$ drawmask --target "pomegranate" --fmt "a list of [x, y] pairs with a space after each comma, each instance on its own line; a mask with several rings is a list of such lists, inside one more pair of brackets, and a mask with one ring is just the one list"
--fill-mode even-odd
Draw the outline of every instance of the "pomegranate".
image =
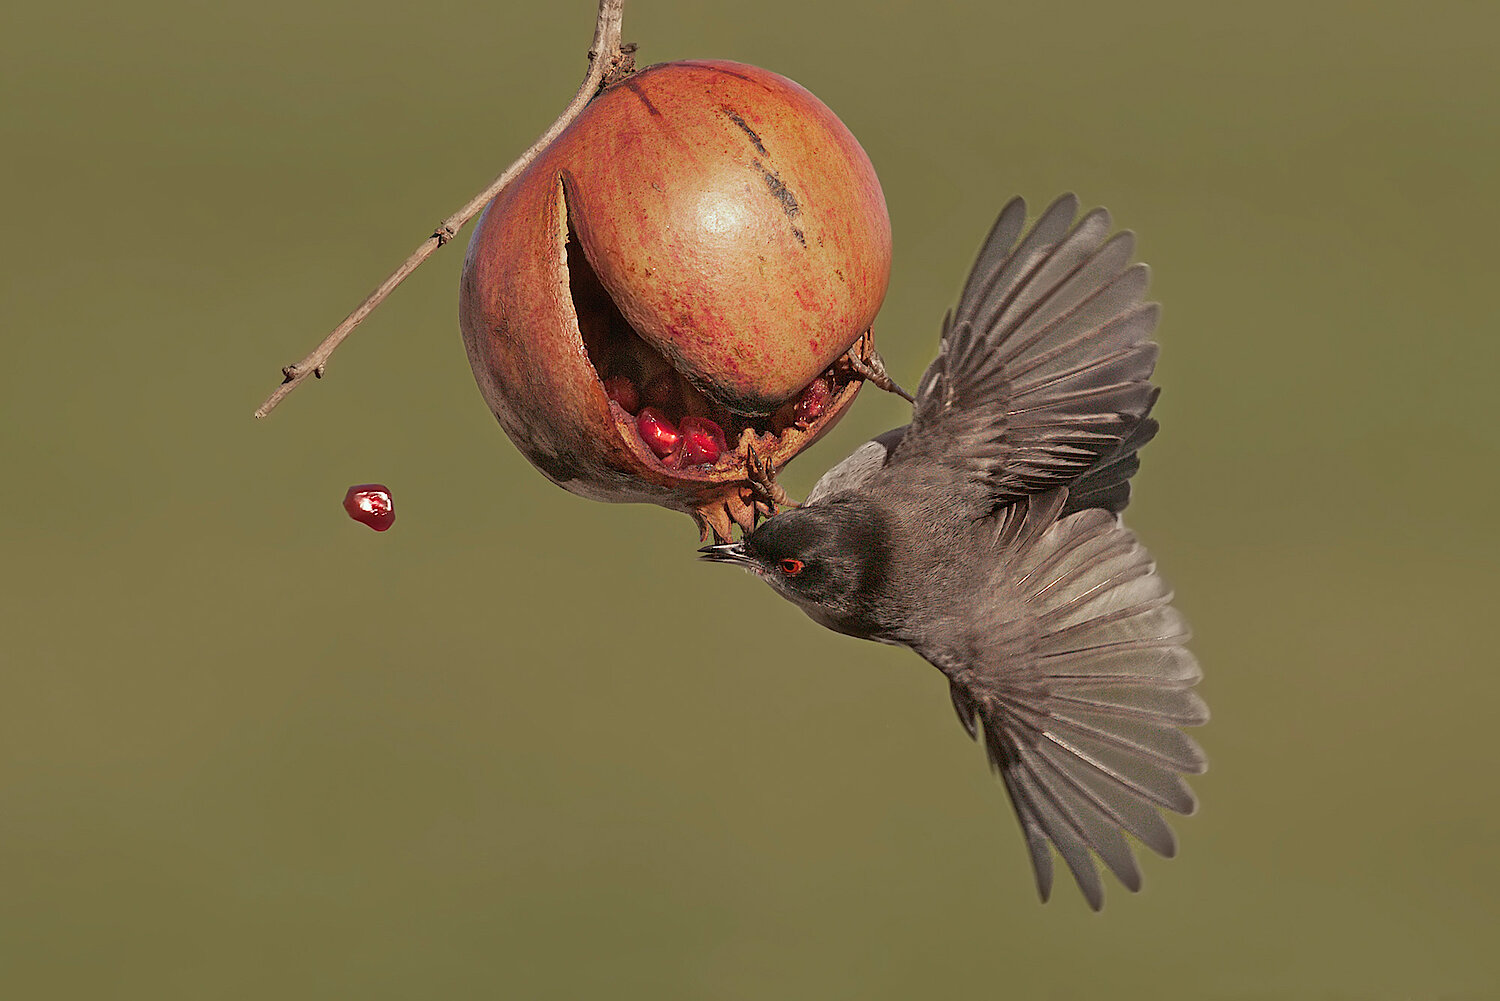
[[570, 126], [487, 207], [471, 238], [461, 283], [460, 323], [479, 389], [504, 429], [528, 459], [555, 483], [594, 500], [656, 503], [694, 515], [703, 534], [728, 538], [731, 524], [753, 525], [755, 506], [745, 459], [751, 449], [778, 469], [833, 425], [851, 405], [861, 383], [845, 359], [851, 348], [864, 360], [873, 353], [871, 326], [889, 279], [890, 231], [883, 195], [865, 152], [830, 110], [796, 83], [762, 69], [728, 62], [679, 62], [647, 68], [604, 89]]

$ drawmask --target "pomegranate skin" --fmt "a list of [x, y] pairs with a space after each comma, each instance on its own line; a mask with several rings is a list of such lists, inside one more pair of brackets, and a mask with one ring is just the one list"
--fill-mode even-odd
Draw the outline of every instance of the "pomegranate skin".
[[[650, 67], [603, 91], [559, 138], [486, 208], [470, 241], [461, 284], [460, 322], [475, 378], [487, 403], [523, 454], [556, 484], [595, 500], [652, 502], [693, 514], [703, 528], [726, 537], [730, 520], [745, 524], [752, 510], [743, 461], [683, 469], [669, 469], [641, 441], [632, 418], [608, 399], [601, 378], [622, 376], [645, 390], [663, 371], [680, 380], [690, 399], [671, 419], [701, 415], [725, 427], [730, 450], [743, 459], [749, 444], [779, 468], [833, 425], [851, 403], [861, 383], [832, 374], [838, 360], [857, 341], [871, 353], [869, 330], [889, 283], [890, 229], [883, 196], [867, 157], [835, 116], [803, 88], [766, 70], [725, 62], [686, 62]], [[808, 427], [779, 428], [768, 416], [819, 377], [829, 377], [834, 395], [824, 416]]]
[[646, 69], [601, 95], [554, 149], [578, 237], [601, 282], [635, 330], [703, 392], [741, 414], [767, 414], [792, 397], [870, 327], [883, 300], [889, 279], [891, 237], [886, 205], [874, 170], [859, 144], [828, 108], [796, 83], [764, 70], [728, 62], [681, 62]]

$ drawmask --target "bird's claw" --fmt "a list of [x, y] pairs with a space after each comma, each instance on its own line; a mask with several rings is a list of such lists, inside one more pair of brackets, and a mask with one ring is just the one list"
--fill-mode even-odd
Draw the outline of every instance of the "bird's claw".
[[914, 397], [897, 384], [889, 375], [878, 352], [871, 346], [867, 359], [861, 356], [858, 342], [846, 355], [847, 362], [855, 374], [883, 390], [898, 395], [909, 403], [914, 403]]
[[798, 503], [792, 500], [775, 480], [777, 471], [771, 461], [760, 457], [753, 444], [747, 444], [746, 464], [747, 468], [747, 478], [753, 494], [752, 501], [757, 514], [763, 514], [768, 517], [774, 515], [778, 507], [798, 507]]

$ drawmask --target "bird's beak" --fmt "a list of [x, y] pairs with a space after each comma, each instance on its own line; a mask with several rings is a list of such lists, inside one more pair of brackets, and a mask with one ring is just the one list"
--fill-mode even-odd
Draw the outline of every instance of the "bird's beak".
[[706, 561], [735, 564], [752, 569], [757, 565], [745, 550], [743, 542], [723, 543], [703, 547], [698, 550], [701, 559]]

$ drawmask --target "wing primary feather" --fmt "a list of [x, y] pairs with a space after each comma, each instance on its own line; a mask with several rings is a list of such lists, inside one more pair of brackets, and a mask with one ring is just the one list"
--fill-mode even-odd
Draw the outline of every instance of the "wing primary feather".
[[[1144, 405], [1144, 400], [1150, 396], [1152, 387], [1147, 384], [1136, 382], [1121, 382], [1104, 386], [1075, 391], [1046, 399], [1033, 406], [1013, 409], [1008, 412], [1012, 415], [1022, 415], [1042, 410], [1052, 410], [1063, 404], [1076, 403], [1115, 404], [1114, 409], [1123, 414], [1140, 413]], [[1142, 402], [1129, 405], [1132, 399], [1138, 399]], [[1128, 404], [1130, 409], [1124, 409]]]
[[1035, 382], [1023, 384], [1013, 384], [1013, 399], [1018, 402], [1024, 398], [1050, 390], [1055, 393], [1071, 382], [1098, 381], [1107, 381], [1111, 384], [1145, 382], [1154, 368], [1159, 348], [1153, 341], [1136, 344], [1083, 363], [1064, 371], [1051, 373]]
[[1036, 267], [1017, 282], [1001, 308], [987, 310], [975, 318], [975, 326], [987, 335], [997, 329], [1012, 333], [1065, 293], [1076, 276], [1085, 270], [1101, 248], [1108, 233], [1111, 218], [1105, 209], [1096, 209], [1084, 216], [1073, 229], [1043, 251]]
[[[1044, 262], [1047, 254], [1067, 232], [1078, 209], [1077, 197], [1069, 193], [1054, 201], [1001, 265], [980, 287], [974, 303], [962, 298], [957, 315], [959, 319], [973, 319], [978, 330], [987, 331], [994, 318], [1006, 309], [1026, 281]], [[981, 304], [984, 311], [972, 317], [965, 317], [966, 310], [978, 308]], [[993, 296], [998, 287], [1006, 289], [997, 297]]]
[[1006, 204], [996, 219], [966, 280], [960, 301], [967, 300], [977, 284], [985, 281], [1003, 265], [1024, 228], [1026, 217], [1026, 204], [1023, 198], [1015, 197]]
[[[1150, 337], [1159, 318], [1159, 304], [1138, 302], [1135, 295], [1123, 304], [1108, 303], [1108, 307], [1097, 310], [1098, 315], [1083, 312], [1091, 303], [1112, 290], [1113, 286], [1106, 286], [1079, 305], [1078, 310], [1057, 317], [1024, 341], [1006, 342], [1015, 345], [1005, 369], [1017, 382], [1032, 372], [1061, 359], [1084, 346], [1106, 352], [1129, 346]], [[1049, 335], [1061, 332], [1065, 325], [1082, 328], [1074, 337], [1035, 351]], [[1121, 321], [1149, 311], [1144, 323], [1127, 326]], [[1143, 265], [1124, 274], [1146, 273]]]
[[[1007, 368], [1019, 371], [1018, 361], [1024, 357], [1033, 357], [1044, 362], [1051, 359], [1059, 350], [1066, 350], [1085, 342], [1122, 311], [1138, 304], [1148, 285], [1149, 269], [1143, 264], [1126, 266], [1134, 242], [1120, 233], [1056, 289], [1046, 304], [1054, 308], [1049, 311], [1037, 310], [1010, 326], [1003, 347]], [[1070, 332], [1078, 332], [1071, 340], [1060, 340]]]

